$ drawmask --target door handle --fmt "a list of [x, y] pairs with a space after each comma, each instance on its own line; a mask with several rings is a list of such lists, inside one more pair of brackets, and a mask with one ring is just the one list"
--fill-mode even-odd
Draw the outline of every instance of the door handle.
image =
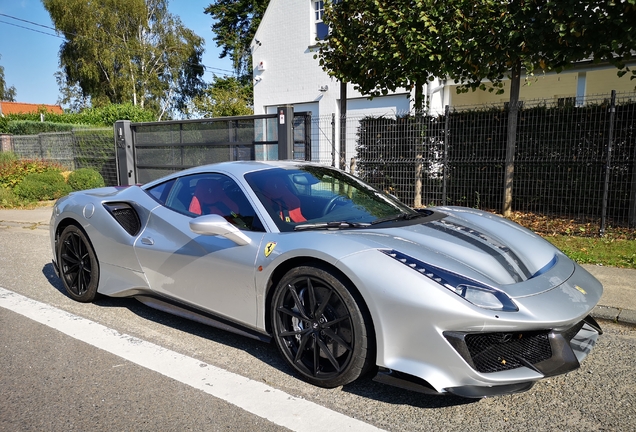
[[152, 238], [148, 237], [145, 237], [141, 239], [141, 243], [147, 245], [154, 245], [154, 240]]

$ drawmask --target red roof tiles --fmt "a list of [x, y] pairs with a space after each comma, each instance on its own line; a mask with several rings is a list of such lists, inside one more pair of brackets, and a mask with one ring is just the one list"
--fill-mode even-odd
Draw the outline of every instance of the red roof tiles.
[[40, 107], [44, 107], [48, 113], [57, 114], [62, 114], [63, 110], [60, 105], [41, 104], [14, 102], [0, 101], [0, 113], [5, 114], [12, 114], [35, 113], [39, 113]]

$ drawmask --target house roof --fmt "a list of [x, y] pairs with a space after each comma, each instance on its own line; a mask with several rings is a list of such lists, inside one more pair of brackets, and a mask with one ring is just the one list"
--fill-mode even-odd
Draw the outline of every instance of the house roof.
[[0, 101], [0, 114], [13, 114], [36, 113], [40, 112], [42, 106], [48, 113], [57, 114], [63, 114], [63, 110], [60, 105], [40, 104], [28, 103], [14, 102]]

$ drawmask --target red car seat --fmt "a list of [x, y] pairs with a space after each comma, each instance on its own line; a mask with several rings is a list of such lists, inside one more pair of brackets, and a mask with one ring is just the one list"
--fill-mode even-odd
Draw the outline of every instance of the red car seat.
[[267, 179], [263, 188], [262, 191], [266, 198], [271, 201], [273, 210], [280, 215], [281, 220], [288, 222], [303, 222], [307, 219], [302, 215], [299, 198], [292, 193], [284, 182], [284, 180], [278, 177], [272, 177]]
[[217, 214], [226, 217], [238, 214], [239, 210], [238, 205], [230, 199], [224, 191], [223, 186], [221, 181], [216, 179], [200, 179], [197, 183], [195, 189], [189, 208], [190, 212], [200, 215], [211, 214]]

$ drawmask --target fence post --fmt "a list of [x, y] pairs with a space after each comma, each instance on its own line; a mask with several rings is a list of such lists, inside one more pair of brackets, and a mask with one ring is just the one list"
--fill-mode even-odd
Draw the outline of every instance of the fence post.
[[305, 114], [304, 119], [304, 128], [305, 132], [304, 136], [305, 146], [305, 156], [304, 161], [313, 161], [312, 154], [312, 122], [313, 124], [312, 118], [312, 114], [310, 111]]
[[335, 133], [336, 122], [335, 117], [336, 119], [336, 114], [332, 112], [332, 123], [331, 121], [332, 129], [332, 137], [331, 148], [332, 146], [331, 155], [332, 159], [331, 166], [334, 167], [336, 166], [335, 163], [336, 147], [335, 149], [336, 131]]
[[0, 138], [1, 142], [0, 151], [4, 152], [8, 152], [12, 151], [11, 136], [11, 134], [6, 134], [2, 133], [4, 134], [0, 134]]
[[442, 205], [445, 206], [447, 205], [447, 192], [448, 154], [448, 150], [450, 138], [449, 128], [450, 116], [450, 109], [449, 105], [445, 105], [445, 117], [444, 134], [443, 147], [444, 145], [443, 154], [443, 164], [442, 175], [443, 179], [442, 186]]
[[604, 185], [602, 206], [601, 223], [599, 233], [601, 237], [605, 235], [609, 188], [610, 175], [611, 167], [612, 149], [613, 143], [614, 125], [616, 106], [616, 91], [612, 90], [611, 94], [610, 111], [608, 138]]
[[132, 185], [136, 184], [136, 171], [133, 148], [133, 142], [131, 124], [130, 120], [120, 120], [115, 122], [114, 129], [116, 156], [116, 161], [118, 181], [118, 185]]
[[290, 160], [294, 159], [293, 153], [294, 145], [293, 123], [294, 117], [293, 105], [285, 105], [277, 108], [278, 118], [278, 160]]

